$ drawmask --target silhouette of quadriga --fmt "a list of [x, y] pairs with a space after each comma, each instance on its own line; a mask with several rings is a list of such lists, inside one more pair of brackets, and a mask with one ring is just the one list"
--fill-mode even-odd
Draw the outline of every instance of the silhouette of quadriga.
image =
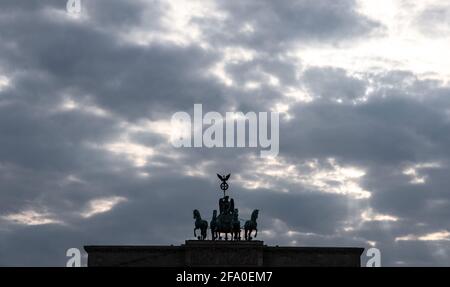
[[[239, 216], [239, 212], [237, 208], [235, 208], [235, 204], [233, 199], [226, 195], [226, 191], [228, 190], [229, 186], [227, 182], [231, 174], [225, 175], [216, 174], [221, 181], [220, 187], [224, 194], [223, 198], [219, 198], [219, 213], [217, 216], [217, 210], [214, 210], [212, 218], [210, 222], [211, 236], [211, 240], [223, 239], [222, 235], [225, 234], [224, 240], [228, 240], [228, 234], [230, 234], [230, 240], [241, 240], [241, 224]], [[251, 240], [252, 236], [251, 235], [252, 231], [256, 231], [255, 238], [257, 235], [257, 225], [256, 220], [258, 216], [258, 210], [254, 210], [252, 214], [251, 220], [246, 221], [245, 226], [245, 240]], [[198, 237], [199, 240], [204, 240], [207, 236], [203, 232], [203, 227], [207, 226], [207, 222], [201, 219], [200, 214], [197, 209], [194, 212], [195, 223], [194, 236], [196, 236], [195, 231], [197, 229], [201, 229], [201, 236]]]

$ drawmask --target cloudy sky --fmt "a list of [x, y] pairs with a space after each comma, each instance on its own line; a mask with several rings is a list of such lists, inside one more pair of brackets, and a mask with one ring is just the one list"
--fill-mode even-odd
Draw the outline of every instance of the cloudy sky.
[[[192, 209], [197, 208], [208, 221], [220, 195], [216, 173], [231, 173], [230, 192], [243, 218], [248, 218], [253, 209], [260, 208], [259, 235], [267, 244], [298, 246], [343, 246], [376, 247], [381, 249], [383, 266], [450, 265], [450, 56], [450, 4], [443, 0], [395, 0], [203, 1], [84, 0], [80, 14], [67, 13], [65, 0], [1, 0], [0, 5], [0, 266], [46, 265], [65, 266], [67, 248], [98, 244], [179, 244], [193, 237]], [[168, 141], [173, 133], [169, 120], [175, 111], [192, 112], [194, 103], [201, 103], [205, 111], [280, 111], [280, 152], [277, 157], [261, 158], [256, 148], [175, 149]]]

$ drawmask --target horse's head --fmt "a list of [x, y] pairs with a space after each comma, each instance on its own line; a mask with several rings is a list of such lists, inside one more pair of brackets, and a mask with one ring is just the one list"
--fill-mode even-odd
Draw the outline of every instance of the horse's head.
[[199, 217], [200, 215], [199, 211], [196, 209], [193, 211], [193, 218], [195, 219]]
[[213, 210], [213, 218], [216, 218], [217, 216], [217, 210]]
[[252, 213], [251, 217], [252, 217], [253, 220], [256, 220], [258, 217], [259, 210], [257, 209], [255, 209]]

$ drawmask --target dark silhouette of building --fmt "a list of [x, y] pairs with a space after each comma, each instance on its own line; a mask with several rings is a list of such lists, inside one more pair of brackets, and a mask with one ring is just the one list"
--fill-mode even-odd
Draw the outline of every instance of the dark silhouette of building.
[[184, 245], [178, 246], [84, 246], [88, 254], [88, 266], [119, 266], [174, 267], [227, 266], [236, 267], [244, 266], [249, 267], [289, 267], [312, 266], [327, 266], [360, 267], [360, 257], [364, 249], [360, 248], [334, 247], [281, 247], [264, 245], [262, 241], [235, 241], [187, 240]]

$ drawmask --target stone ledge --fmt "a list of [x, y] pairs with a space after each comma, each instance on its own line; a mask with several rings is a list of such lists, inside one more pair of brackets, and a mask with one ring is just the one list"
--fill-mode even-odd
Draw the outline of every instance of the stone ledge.
[[349, 247], [301, 247], [267, 246], [261, 241], [207, 241], [187, 240], [184, 245], [176, 246], [148, 246], [144, 245], [128, 246], [84, 246], [88, 254], [88, 266], [132, 266], [165, 267], [216, 266], [229, 267], [287, 267], [310, 266], [349, 266], [356, 267], [360, 266], [360, 257], [364, 249]]

